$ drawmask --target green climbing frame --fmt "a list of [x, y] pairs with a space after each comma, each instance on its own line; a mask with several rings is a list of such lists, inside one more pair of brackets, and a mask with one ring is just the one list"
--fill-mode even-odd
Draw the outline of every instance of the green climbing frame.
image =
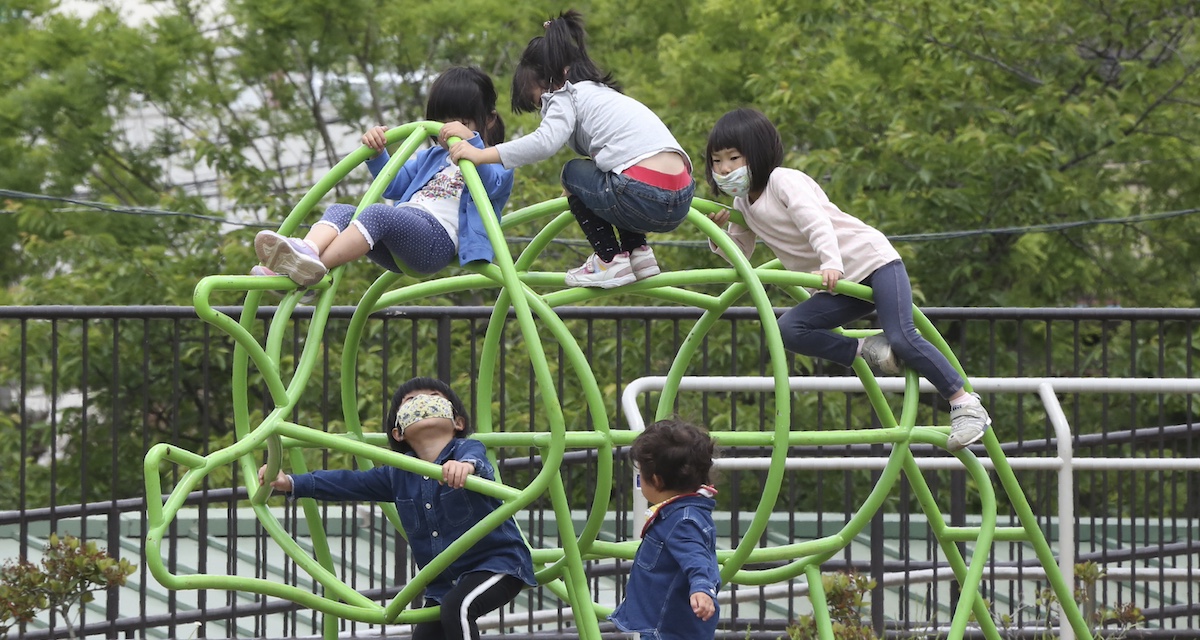
[[[993, 431], [982, 440], [1021, 527], [997, 527], [997, 495], [984, 467], [970, 450], [956, 453], [981, 493], [982, 519], [980, 527], [949, 527], [909, 448], [911, 442], [946, 445], [947, 428], [917, 425], [917, 376], [910, 370], [898, 421], [864, 362], [854, 365], [883, 428], [834, 431], [791, 431], [787, 363], [765, 284], [775, 285], [800, 300], [820, 285], [818, 275], [783, 271], [775, 261], [754, 269], [708, 216], [722, 205], [696, 198], [687, 220], [731, 256], [734, 267], [670, 272], [614, 290], [563, 288], [563, 274], [531, 271], [545, 246], [574, 221], [562, 197], [516, 211], [497, 221], [473, 165], [461, 163], [467, 186], [478, 203], [496, 259], [465, 274], [397, 286], [403, 276], [386, 272], [367, 290], [350, 321], [343, 353], [341, 395], [347, 434], [330, 434], [288, 421], [321, 354], [320, 344], [343, 267], [335, 268], [316, 288], [319, 292], [303, 349], [288, 378], [281, 371], [282, 341], [302, 292], [287, 277], [210, 276], [198, 283], [193, 300], [199, 315], [235, 340], [233, 398], [237, 443], [202, 456], [167, 443], [154, 446], [144, 459], [147, 496], [162, 496], [160, 475], [169, 461], [185, 469], [165, 501], [149, 500], [146, 562], [155, 578], [166, 588], [236, 590], [285, 599], [324, 613], [324, 637], [336, 638], [339, 618], [375, 624], [413, 623], [433, 619], [437, 610], [407, 608], [428, 582], [487, 531], [545, 495], [553, 506], [562, 548], [532, 550], [539, 582], [570, 605], [580, 638], [599, 640], [599, 622], [612, 610], [594, 601], [585, 578], [584, 558], [633, 558], [637, 542], [610, 543], [596, 539], [610, 507], [614, 447], [631, 443], [636, 433], [610, 428], [603, 396], [582, 349], [554, 309], [609, 295], [636, 295], [703, 310], [671, 367], [656, 411], [659, 418], [670, 415], [679, 383], [709, 329], [732, 304], [748, 297], [763, 321], [776, 400], [773, 432], [712, 434], [721, 446], [769, 446], [771, 462], [760, 501], [736, 548], [718, 553], [723, 581], [746, 585], [764, 585], [806, 576], [821, 638], [834, 639], [818, 568], [861, 532], [905, 474], [961, 587], [948, 638], [961, 639], [972, 614], [988, 639], [1001, 638], [978, 588], [994, 541], [1026, 541], [1033, 546], [1077, 638], [1092, 637]], [[257, 484], [257, 470], [265, 448], [269, 477], [273, 477], [288, 453], [290, 470], [306, 472], [302, 449], [319, 448], [354, 454], [360, 469], [383, 463], [438, 478], [441, 467], [395, 453], [364, 435], [357, 409], [356, 360], [368, 316], [386, 307], [466, 290], [497, 290], [495, 311], [484, 338], [475, 406], [490, 406], [503, 324], [510, 311], [515, 314], [535, 376], [546, 432], [494, 433], [490, 412], [478, 411], [476, 437], [494, 453], [498, 447], [537, 447], [542, 457], [541, 470], [522, 489], [472, 476], [465, 487], [500, 499], [504, 503], [421, 571], [384, 606], [358, 593], [336, 576], [316, 501], [300, 501], [316, 552], [306, 553], [267, 507], [270, 487]], [[323, 587], [322, 593], [258, 578], [214, 574], [175, 575], [164, 562], [161, 544], [187, 495], [216, 469], [237, 464], [262, 527], [295, 564]], [[757, 547], [776, 502], [789, 446], [865, 444], [890, 444], [893, 450], [876, 485], [841, 531], [823, 538], [769, 548]], [[543, 345], [547, 340], [563, 352], [577, 374], [594, 422], [590, 431], [568, 431]], [[597, 452], [596, 486], [586, 521], [578, 531], [572, 521], [560, 467], [566, 450], [585, 449]], [[363, 197], [358, 210], [378, 200], [403, 163], [441, 124], [415, 121], [387, 133], [388, 145], [399, 143], [397, 151]], [[374, 152], [364, 147], [344, 158], [298, 202], [278, 230], [286, 235], [296, 230], [317, 202]], [[252, 425], [247, 382], [252, 364], [265, 383], [275, 407], [256, 425]], [[515, 261], [504, 240], [503, 229], [541, 218], [550, 218]], [[251, 334], [262, 295], [265, 290], [289, 290], [269, 324], [263, 344]], [[247, 293], [239, 321], [215, 309], [210, 299], [216, 291]], [[920, 310], [913, 309], [917, 328], [960, 369], [957, 359]], [[837, 292], [870, 300], [869, 288], [842, 281]], [[716, 283], [729, 285], [719, 296], [698, 293], [697, 287]], [[769, 570], [745, 570], [746, 563], [787, 562]], [[382, 505], [389, 520], [403, 534], [393, 505]], [[957, 541], [974, 544], [969, 564], [959, 551]]]

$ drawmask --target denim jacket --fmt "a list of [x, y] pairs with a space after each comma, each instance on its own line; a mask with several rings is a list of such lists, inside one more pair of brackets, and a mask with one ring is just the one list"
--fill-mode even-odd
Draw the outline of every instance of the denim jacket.
[[[416, 153], [406, 161], [382, 195], [399, 203], [408, 202], [412, 196], [449, 163], [449, 152], [440, 145]], [[461, 265], [480, 260], [493, 262], [494, 253], [478, 210], [468, 189], [464, 189], [459, 206], [459, 256]], [[476, 167], [483, 187], [487, 191], [493, 211], [498, 221], [513, 188], [513, 171], [504, 168], [498, 164], [483, 164]], [[385, 150], [379, 155], [365, 163], [373, 176], [377, 176], [389, 159], [389, 153]], [[477, 134], [467, 142], [478, 148], [483, 148], [482, 137]]]
[[[465, 489], [454, 489], [435, 480], [390, 466], [378, 466], [369, 470], [328, 470], [292, 476], [292, 497], [311, 497], [324, 500], [394, 502], [407, 537], [410, 549], [418, 566], [424, 567], [474, 525], [501, 505], [498, 499]], [[489, 532], [427, 585], [426, 599], [439, 602], [463, 574], [478, 571], [511, 575], [531, 586], [536, 586], [530, 551], [522, 538], [514, 520], [510, 518], [497, 528]], [[483, 445], [474, 439], [454, 438], [435, 460], [438, 466], [451, 459], [475, 464], [475, 475], [494, 480], [495, 475]]]
[[716, 601], [720, 578], [716, 555], [716, 532], [712, 514], [716, 502], [712, 498], [696, 495], [682, 497], [663, 506], [647, 530], [635, 555], [634, 562], [627, 584], [626, 597], [609, 618], [623, 631], [640, 633], [643, 639], [667, 639], [694, 640], [714, 637], [719, 618], [719, 607], [708, 621], [701, 621], [691, 609], [690, 594], [697, 592], [706, 592]]

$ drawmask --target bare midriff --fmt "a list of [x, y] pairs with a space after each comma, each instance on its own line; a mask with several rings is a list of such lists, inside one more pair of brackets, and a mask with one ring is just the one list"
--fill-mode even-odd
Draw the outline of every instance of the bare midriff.
[[642, 160], [635, 165], [636, 166], [651, 170], [668, 175], [677, 175], [688, 171], [687, 165], [684, 159], [680, 154], [670, 151], [663, 151]]

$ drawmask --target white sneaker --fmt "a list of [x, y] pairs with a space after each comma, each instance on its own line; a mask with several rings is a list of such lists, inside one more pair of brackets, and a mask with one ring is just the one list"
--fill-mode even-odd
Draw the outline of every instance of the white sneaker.
[[975, 393], [971, 393], [958, 404], [952, 405], [950, 410], [951, 430], [948, 440], [947, 449], [952, 452], [959, 451], [982, 438], [986, 429], [991, 423], [990, 416], [981, 403], [979, 395]]
[[323, 279], [328, 271], [313, 249], [303, 240], [286, 237], [271, 230], [263, 230], [256, 235], [255, 242], [256, 253], [263, 265], [271, 271], [286, 275], [299, 285], [312, 286]]
[[895, 355], [887, 339], [881, 334], [875, 334], [864, 339], [860, 354], [870, 367], [888, 375], [897, 375], [902, 373], [903, 368], [901, 363]]
[[617, 287], [635, 282], [637, 278], [634, 273], [627, 253], [620, 253], [615, 256], [611, 262], [606, 263], [593, 253], [580, 267], [568, 271], [565, 277], [566, 285], [572, 287], [597, 287], [607, 289]]
[[653, 249], [646, 244], [629, 252], [629, 260], [634, 274], [637, 280], [642, 280], [660, 274], [661, 270], [654, 255]]

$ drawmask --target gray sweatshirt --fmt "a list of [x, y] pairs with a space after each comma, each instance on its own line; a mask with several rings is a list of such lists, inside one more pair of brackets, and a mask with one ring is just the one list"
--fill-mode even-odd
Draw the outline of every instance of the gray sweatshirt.
[[575, 84], [568, 82], [561, 89], [543, 95], [540, 125], [535, 131], [523, 137], [496, 145], [503, 167], [510, 169], [550, 158], [566, 144], [578, 154], [591, 157], [601, 171], [619, 173], [640, 161], [663, 151], [673, 151], [683, 156], [690, 167], [690, 159], [658, 116], [638, 101], [599, 83], [586, 81]]

